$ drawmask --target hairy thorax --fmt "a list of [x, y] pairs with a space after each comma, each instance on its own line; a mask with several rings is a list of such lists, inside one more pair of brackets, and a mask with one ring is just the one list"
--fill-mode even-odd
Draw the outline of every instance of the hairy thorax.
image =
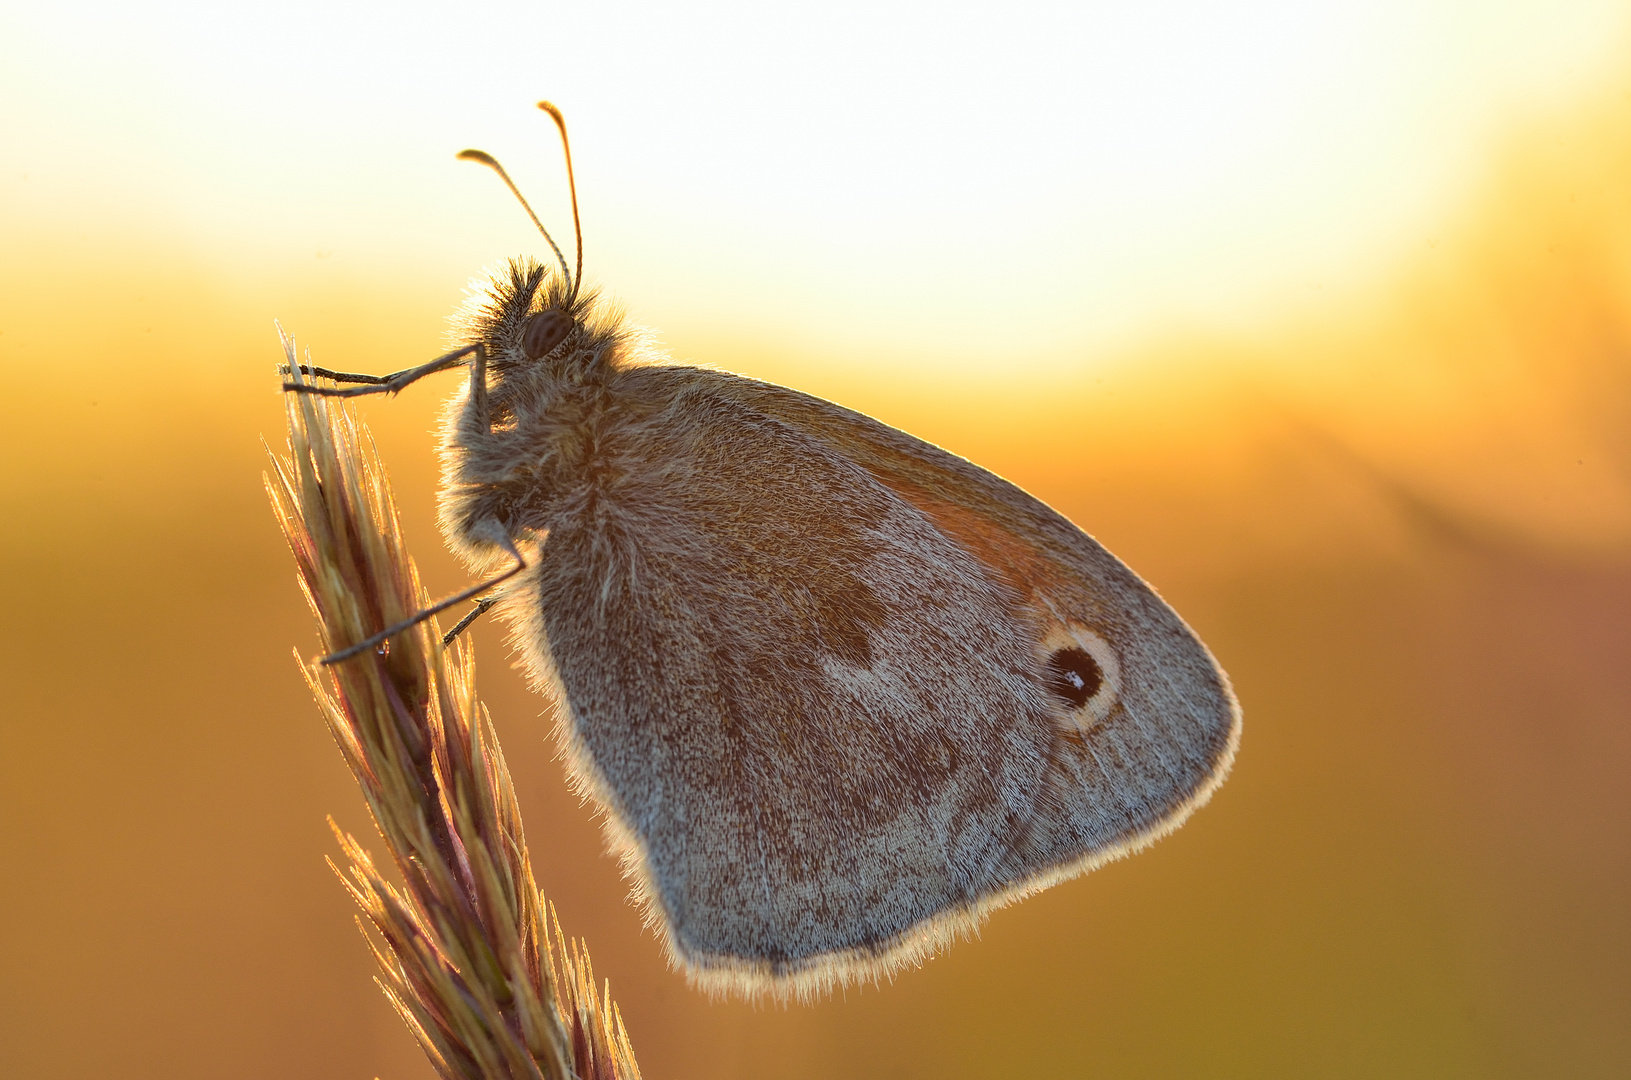
[[507, 542], [537, 543], [561, 517], [614, 497], [618, 481], [632, 465], [632, 435], [658, 404], [621, 392], [625, 374], [620, 337], [577, 329], [548, 358], [518, 361], [502, 339], [489, 343], [490, 353], [510, 362], [490, 365], [485, 406], [466, 384], [449, 403], [443, 426], [443, 483], [440, 510], [441, 526], [449, 544], [471, 567], [484, 567], [501, 557]]

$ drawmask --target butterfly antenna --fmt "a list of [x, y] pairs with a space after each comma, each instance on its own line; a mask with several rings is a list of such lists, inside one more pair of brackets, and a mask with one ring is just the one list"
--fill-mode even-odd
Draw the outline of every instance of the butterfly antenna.
[[[571, 296], [575, 297], [577, 289], [577, 280], [571, 274], [563, 253], [541, 222], [508, 174], [495, 158], [483, 151], [472, 149], [466, 149], [457, 155], [458, 159], [472, 161], [486, 165], [495, 171], [516, 197], [556, 255], [564, 274], [568, 277], [571, 288]], [[581, 235], [579, 245], [579, 265], [581, 270]], [[576, 216], [575, 195], [574, 197], [574, 215]]]
[[576, 273], [572, 278], [572, 287], [568, 305], [576, 298], [582, 275], [583, 263], [583, 241], [569, 141], [563, 115], [557, 107], [548, 101], [540, 101], [538, 107], [550, 115], [558, 128], [562, 141], [566, 163], [576, 239], [577, 268]]

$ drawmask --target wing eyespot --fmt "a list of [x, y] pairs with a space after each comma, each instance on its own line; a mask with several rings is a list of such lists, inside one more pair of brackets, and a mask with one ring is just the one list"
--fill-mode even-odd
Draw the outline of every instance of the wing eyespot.
[[1067, 731], [1084, 732], [1103, 722], [1109, 715], [1119, 699], [1121, 686], [1121, 666], [1117, 652], [1102, 635], [1080, 624], [1057, 624], [1040, 645], [1039, 656], [1043, 683], [1053, 698], [1058, 721]]

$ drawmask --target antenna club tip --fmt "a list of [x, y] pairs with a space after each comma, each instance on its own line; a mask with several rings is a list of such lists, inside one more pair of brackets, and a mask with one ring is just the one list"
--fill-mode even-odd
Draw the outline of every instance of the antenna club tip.
[[539, 101], [536, 106], [541, 110], [547, 113], [556, 125], [561, 134], [564, 143], [566, 139], [566, 126], [563, 114], [559, 108], [549, 101]]
[[489, 165], [496, 165], [496, 159], [486, 152], [474, 149], [465, 149], [455, 156], [459, 160], [473, 161]]

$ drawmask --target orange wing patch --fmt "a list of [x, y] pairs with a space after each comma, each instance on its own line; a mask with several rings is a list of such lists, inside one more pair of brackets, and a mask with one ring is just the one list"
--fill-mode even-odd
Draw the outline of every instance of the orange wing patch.
[[1084, 734], [1105, 720], [1120, 698], [1122, 678], [1118, 653], [1103, 635], [1055, 610], [1047, 595], [1060, 595], [1058, 572], [1049, 565], [1049, 560], [1015, 530], [978, 512], [936, 496], [923, 489], [890, 476], [888, 486], [931, 520], [939, 529], [974, 555], [990, 576], [1008, 586], [1023, 599], [1039, 634], [1034, 652], [1047, 684], [1056, 697], [1056, 717], [1062, 729], [1072, 735]]
[[956, 541], [976, 557], [991, 576], [1026, 599], [1046, 591], [1055, 576], [1042, 553], [1034, 546], [1022, 539], [1018, 531], [967, 507], [944, 499], [896, 477], [879, 477], [896, 493], [929, 518], [943, 533]]

